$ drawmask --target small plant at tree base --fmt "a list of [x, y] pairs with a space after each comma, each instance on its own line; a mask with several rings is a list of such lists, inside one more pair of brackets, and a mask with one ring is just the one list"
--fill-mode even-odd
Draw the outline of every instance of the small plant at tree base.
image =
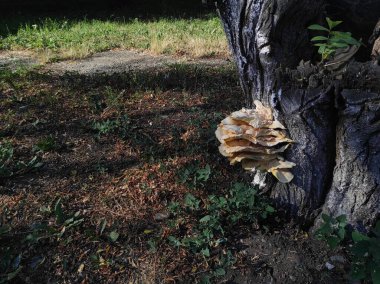
[[343, 22], [341, 21], [333, 21], [327, 17], [326, 20], [329, 28], [316, 24], [310, 25], [307, 29], [314, 30], [323, 31], [327, 33], [326, 35], [322, 36], [316, 36], [311, 39], [312, 42], [317, 42], [313, 45], [319, 47], [318, 52], [322, 57], [322, 61], [329, 59], [335, 54], [338, 49], [345, 48], [355, 45], [356, 46], [360, 46], [361, 42], [352, 37], [352, 33], [348, 32], [335, 31], [334, 28]]
[[[375, 284], [380, 284], [380, 221], [378, 221], [372, 231], [369, 235], [364, 235], [356, 230], [352, 231], [351, 236], [349, 252], [351, 257], [351, 278], [354, 280], [371, 280]], [[341, 215], [336, 218], [323, 214], [321, 218], [325, 221], [320, 228], [316, 231], [316, 236], [318, 239], [326, 241], [331, 248], [337, 247], [348, 235], [346, 231], [347, 226], [346, 215]]]
[[320, 228], [316, 231], [316, 235], [317, 239], [326, 241], [329, 246], [333, 249], [337, 247], [344, 239], [346, 235], [346, 231], [345, 228], [347, 224], [346, 216], [345, 215], [341, 215], [335, 218], [332, 217], [325, 214], [322, 214], [322, 218], [324, 222]]
[[375, 227], [372, 231], [372, 236], [368, 236], [364, 235], [357, 231], [353, 231], [352, 234], [353, 245], [350, 251], [352, 255], [351, 274], [352, 279], [356, 280], [371, 279], [374, 284], [380, 284], [380, 221], [378, 221]]
[[[211, 260], [211, 256], [220, 248], [225, 246], [228, 241], [228, 236], [236, 225], [243, 223], [256, 223], [267, 218], [269, 214], [273, 213], [275, 210], [264, 198], [258, 195], [257, 189], [251, 187], [241, 183], [235, 183], [227, 194], [218, 196], [214, 195], [209, 195], [207, 199], [202, 200], [189, 193], [185, 197], [184, 204], [172, 203], [168, 208], [175, 217], [195, 221], [190, 232], [181, 238], [170, 236], [168, 238], [169, 243], [178, 248], [182, 246], [192, 253], [198, 255], [207, 260]], [[210, 275], [206, 275], [201, 283], [209, 283], [211, 278], [217, 277], [225, 275], [225, 269], [231, 266], [234, 262], [234, 257], [230, 251], [225, 250], [225, 253], [220, 253], [217, 262], [210, 266], [212, 271]]]

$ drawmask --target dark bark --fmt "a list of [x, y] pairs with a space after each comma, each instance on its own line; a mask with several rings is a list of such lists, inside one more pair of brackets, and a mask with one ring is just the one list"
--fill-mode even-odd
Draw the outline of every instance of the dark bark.
[[344, 89], [341, 94], [345, 105], [339, 114], [339, 121], [337, 125], [337, 135], [336, 166], [335, 166], [333, 183], [325, 202], [323, 211], [335, 216], [346, 214], [353, 225], [360, 227], [368, 227], [373, 221], [379, 217], [380, 209], [380, 95], [360, 90], [352, 90]]
[[[369, 64], [352, 64], [347, 68], [336, 73], [329, 73], [309, 64], [299, 64], [301, 60], [310, 60], [313, 56], [314, 48], [310, 43], [310, 36], [307, 26], [324, 18], [325, 2], [321, 0], [219, 0], [217, 5], [238, 69], [243, 90], [246, 96], [246, 106], [251, 107], [253, 99], [257, 99], [274, 109], [276, 117], [287, 127], [290, 137], [296, 142], [286, 154], [286, 159], [298, 164], [293, 170], [295, 177], [291, 184], [283, 184], [273, 181], [268, 184], [268, 189], [276, 202], [287, 209], [291, 215], [308, 222], [314, 220], [321, 210], [327, 211], [333, 215], [346, 214], [352, 223], [364, 222], [368, 226], [376, 219], [379, 212], [380, 172], [378, 164], [380, 148], [379, 137], [380, 117], [379, 98], [380, 90], [379, 67]], [[353, 98], [352, 93], [356, 93], [361, 99]], [[373, 88], [373, 93], [364, 91]], [[374, 5], [379, 2], [366, 1]], [[329, 5], [330, 10], [335, 5]], [[358, 89], [363, 91], [352, 91]]]
[[304, 220], [310, 220], [315, 217], [331, 183], [334, 164], [335, 150], [335, 125], [337, 118], [334, 111], [334, 89], [331, 87], [326, 90], [322, 88], [308, 89], [295, 89], [283, 90], [277, 104], [280, 120], [284, 122], [289, 132], [290, 136], [295, 142], [286, 154], [286, 159], [295, 162], [296, 166], [292, 171], [294, 175], [293, 181], [289, 184], [275, 183], [271, 190], [271, 195], [276, 201], [280, 205], [290, 209], [289, 213]]
[[252, 105], [252, 99], [258, 99], [269, 106], [272, 94], [277, 87], [273, 76], [276, 68], [281, 65], [289, 67], [295, 67], [301, 59], [307, 59], [311, 57], [312, 51], [306, 27], [316, 18], [320, 15], [324, 2], [320, 0], [226, 0], [217, 2], [220, 15], [223, 22], [226, 34], [237, 63], [243, 89], [247, 97], [247, 106]]

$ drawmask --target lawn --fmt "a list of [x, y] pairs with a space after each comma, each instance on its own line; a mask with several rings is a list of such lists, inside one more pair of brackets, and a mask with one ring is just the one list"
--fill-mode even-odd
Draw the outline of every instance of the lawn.
[[87, 57], [96, 52], [118, 48], [139, 50], [155, 54], [167, 54], [194, 58], [209, 57], [228, 57], [228, 49], [224, 33], [219, 19], [214, 14], [197, 18], [182, 19], [174, 18], [162, 18], [145, 20], [133, 19], [103, 20], [91, 19], [76, 20], [64, 19], [60, 20], [45, 18], [20, 24], [16, 21], [2, 22], [3, 30], [0, 40], [0, 49], [7, 50], [26, 50], [34, 52], [43, 62], [47, 62], [68, 59], [75, 59]]

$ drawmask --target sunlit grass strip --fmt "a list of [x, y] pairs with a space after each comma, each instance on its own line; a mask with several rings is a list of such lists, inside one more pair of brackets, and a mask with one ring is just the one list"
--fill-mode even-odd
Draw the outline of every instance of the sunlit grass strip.
[[92, 20], [70, 21], [60, 21], [47, 19], [35, 24], [30, 24], [20, 27], [16, 33], [8, 35], [0, 40], [0, 48], [11, 50], [29, 50], [36, 51], [48, 61], [82, 58], [98, 52], [116, 48], [135, 49], [150, 52], [154, 54], [166, 54], [187, 56], [192, 58], [209, 57], [221, 57], [228, 56], [228, 49], [224, 33], [219, 20], [216, 16], [203, 19], [162, 19], [143, 21], [137, 19], [130, 21]]

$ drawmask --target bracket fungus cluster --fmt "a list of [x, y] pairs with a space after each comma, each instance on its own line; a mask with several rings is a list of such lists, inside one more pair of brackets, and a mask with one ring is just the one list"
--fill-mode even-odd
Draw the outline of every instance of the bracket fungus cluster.
[[281, 183], [287, 183], [294, 179], [290, 169], [296, 165], [286, 160], [279, 154], [286, 150], [293, 141], [287, 137], [284, 126], [278, 121], [273, 119], [272, 109], [263, 106], [261, 102], [255, 100], [256, 109], [242, 109], [231, 114], [220, 123], [215, 133], [221, 144], [218, 149], [222, 155], [228, 158], [232, 165], [241, 162], [244, 169], [251, 171], [257, 170], [272, 173]]

